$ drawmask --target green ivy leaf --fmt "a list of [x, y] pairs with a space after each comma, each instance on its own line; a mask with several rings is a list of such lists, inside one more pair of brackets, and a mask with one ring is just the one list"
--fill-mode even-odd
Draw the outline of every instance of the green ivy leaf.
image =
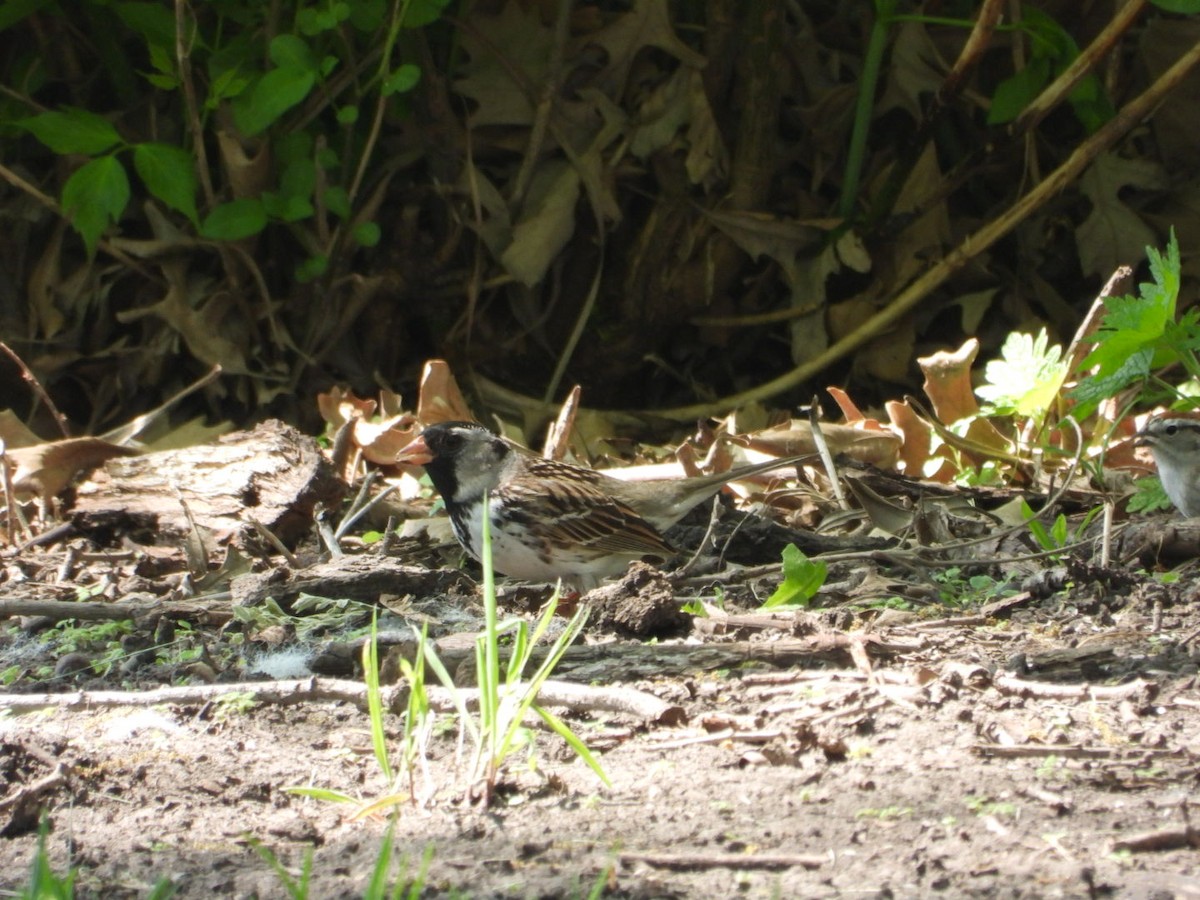
[[315, 210], [309, 198], [305, 196], [264, 192], [262, 199], [264, 209], [269, 217], [288, 223], [305, 220], [315, 214]]
[[287, 111], [305, 99], [313, 87], [316, 77], [313, 71], [293, 66], [287, 66], [274, 69], [264, 74], [250, 90], [239, 95], [233, 103], [234, 119], [239, 129], [247, 136], [259, 134], [275, 122]]
[[784, 580], [775, 591], [763, 604], [763, 609], [791, 606], [807, 606], [827, 578], [827, 565], [822, 561], [809, 560], [794, 544], [790, 544], [782, 551], [782, 564]]
[[178, 147], [160, 143], [144, 143], [136, 146], [134, 152], [134, 166], [149, 191], [168, 206], [186, 215], [194, 224], [198, 221], [195, 200], [197, 181], [193, 159], [190, 154]]
[[279, 68], [291, 67], [300, 70], [316, 71], [315, 57], [307, 43], [301, 38], [295, 35], [287, 34], [281, 34], [272, 39], [268, 50], [268, 54], [272, 62]]
[[252, 198], [243, 198], [219, 205], [210, 212], [200, 226], [201, 236], [216, 240], [238, 240], [258, 234], [267, 225], [267, 215], [260, 200]]
[[297, 267], [296, 272], [296, 276], [297, 280], [303, 283], [311, 282], [322, 275], [327, 271], [329, 261], [327, 256], [319, 255], [310, 258], [306, 260]]
[[350, 23], [358, 30], [367, 33], [373, 32], [380, 27], [383, 23], [386, 12], [386, 3], [382, 0], [360, 0], [352, 5], [349, 18]]
[[118, 219], [128, 204], [131, 192], [127, 173], [118, 159], [111, 154], [89, 162], [73, 173], [64, 186], [62, 194], [63, 207], [84, 240], [89, 258], [93, 256], [99, 238], [108, 225]]
[[416, 86], [420, 79], [421, 71], [415, 64], [405, 63], [392, 72], [385, 80], [382, 87], [383, 96], [390, 96], [397, 93], [407, 92]]
[[1020, 70], [997, 85], [989, 108], [987, 120], [989, 125], [1005, 124], [1014, 120], [1041, 92], [1050, 79], [1050, 62], [1044, 58], [1036, 58], [1031, 60]]
[[113, 3], [112, 9], [125, 25], [142, 36], [148, 47], [173, 47], [176, 39], [174, 14], [169, 7], [160, 2], [135, 2], [131, 1]]
[[19, 123], [32, 133], [40, 141], [56, 153], [63, 154], [77, 153], [93, 156], [104, 152], [121, 142], [120, 135], [109, 121], [100, 116], [82, 109], [68, 108], [61, 110], [48, 112], [23, 120]]
[[350, 215], [350, 203], [348, 193], [344, 187], [334, 186], [327, 189], [322, 196], [322, 200], [326, 208], [342, 219], [348, 219]]
[[363, 222], [354, 228], [353, 233], [354, 240], [361, 246], [370, 248], [374, 247], [378, 244], [381, 237], [381, 230], [379, 225], [374, 222]]
[[438, 20], [450, 0], [411, 0], [406, 7], [403, 28], [417, 28], [426, 26]]

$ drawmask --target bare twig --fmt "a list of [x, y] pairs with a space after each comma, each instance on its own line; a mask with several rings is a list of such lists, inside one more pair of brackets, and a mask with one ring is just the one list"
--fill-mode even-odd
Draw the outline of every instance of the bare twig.
[[618, 858], [623, 862], [640, 862], [659, 867], [675, 869], [704, 869], [719, 868], [746, 869], [767, 868], [772, 869], [798, 867], [806, 869], [817, 869], [833, 861], [832, 856], [791, 854], [742, 854], [732, 853], [688, 854], [621, 852]]
[[47, 407], [55, 419], [64, 437], [70, 437], [70, 429], [65, 417], [58, 409], [38, 379], [17, 353], [10, 348], [5, 342], [0, 341], [0, 350], [10, 357], [20, 370], [23, 379], [35, 394]]

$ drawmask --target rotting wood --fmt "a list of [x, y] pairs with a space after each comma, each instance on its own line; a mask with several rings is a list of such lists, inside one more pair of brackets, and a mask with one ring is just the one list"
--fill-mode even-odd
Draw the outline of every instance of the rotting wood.
[[235, 577], [230, 585], [234, 601], [237, 605], [256, 605], [270, 598], [286, 610], [301, 593], [331, 598], [355, 600], [375, 604], [383, 594], [406, 595], [422, 598], [447, 595], [451, 598], [474, 598], [478, 589], [465, 573], [455, 569], [430, 569], [425, 567], [405, 565], [392, 558], [369, 554], [360, 556], [347, 556], [296, 571], [280, 567], [264, 573], [254, 573]]
[[62, 601], [13, 598], [0, 599], [0, 619], [18, 616], [34, 616], [56, 621], [74, 620], [85, 621], [125, 621], [166, 616], [199, 624], [222, 625], [233, 618], [228, 593], [220, 597], [199, 598], [194, 600], [172, 601], [153, 599], [111, 603]]
[[322, 454], [314, 439], [278, 421], [267, 421], [252, 430], [232, 433], [208, 444], [111, 460], [80, 486], [72, 514], [77, 530], [90, 534], [144, 530], [159, 536], [179, 537], [191, 531], [181, 500], [188, 506], [198, 525], [222, 539], [252, 532], [249, 516], [271, 530], [286, 545], [292, 546], [310, 529], [315, 504], [333, 505], [343, 496], [346, 486]]
[[[829, 666], [843, 668], [853, 665], [850, 646], [861, 642], [870, 655], [889, 657], [915, 652], [925, 648], [923, 643], [886, 642], [873, 635], [853, 635], [831, 632], [800, 639], [697, 645], [669, 644], [645, 645], [613, 644], [569, 648], [554, 670], [557, 677], [587, 683], [596, 682], [605, 683], [680, 675], [688, 672], [735, 668], [750, 663], [763, 663], [782, 668]], [[536, 665], [541, 661], [536, 649], [531, 664]]]

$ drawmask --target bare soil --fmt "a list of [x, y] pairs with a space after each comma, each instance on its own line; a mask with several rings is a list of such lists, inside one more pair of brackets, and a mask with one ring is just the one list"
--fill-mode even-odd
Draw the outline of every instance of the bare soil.
[[[621, 641], [606, 645], [616, 670], [606, 682], [650, 693], [686, 711], [686, 721], [672, 726], [622, 714], [564, 711], [567, 721], [599, 754], [612, 786], [607, 788], [554, 734], [540, 733], [532, 750], [511, 759], [491, 808], [481, 809], [447, 787], [430, 804], [399, 806], [391, 881], [409, 884], [430, 854], [420, 896], [511, 897], [1200, 897], [1200, 833], [1189, 818], [1200, 780], [1200, 607], [1193, 573], [1167, 585], [1130, 566], [1117, 578], [1074, 579], [1043, 597], [1025, 594], [966, 615], [932, 606], [919, 613], [806, 613], [724, 627], [718, 617], [657, 644], [664, 659], [688, 645], [754, 647], [816, 638], [841, 648], [802, 665], [771, 666], [765, 651], [746, 664], [689, 670], [623, 681]], [[35, 853], [38, 809], [49, 817], [49, 857], [59, 873], [77, 867], [79, 897], [142, 897], [164, 876], [184, 898], [287, 896], [283, 881], [253, 846], [257, 841], [298, 877], [307, 851], [313, 854], [311, 897], [362, 897], [388, 828], [385, 815], [349, 817], [350, 807], [296, 795], [288, 787], [314, 785], [372, 800], [386, 794], [361, 705], [346, 700], [248, 704], [222, 700], [103, 706], [75, 696], [71, 706], [0, 715], [0, 889], [19, 891]], [[19, 659], [25, 674], [2, 699], [11, 705], [35, 692], [199, 683], [178, 668], [92, 674], [38, 678], [38, 644], [13, 622], [0, 636], [5, 665]], [[452, 728], [429, 748], [429, 775], [446, 787], [460, 769]], [[251, 678], [243, 666], [228, 665], [206, 689]], [[214, 652], [239, 631], [198, 628]], [[475, 612], [474, 601], [455, 599], [444, 618]], [[310, 646], [321, 640], [284, 637], [283, 644]], [[388, 716], [394, 749], [400, 720]], [[247, 647], [268, 637], [243, 633]]]

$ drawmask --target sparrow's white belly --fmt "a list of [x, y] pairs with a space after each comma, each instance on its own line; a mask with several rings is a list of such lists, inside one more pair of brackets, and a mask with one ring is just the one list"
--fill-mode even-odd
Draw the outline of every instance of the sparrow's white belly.
[[[590, 548], [580, 547], [576, 550], [565, 547], [556, 548], [552, 560], [541, 543], [512, 523], [498, 525], [493, 513], [491, 532], [493, 566], [497, 572], [513, 578], [534, 581], [553, 581], [559, 578], [591, 587], [598, 579], [623, 573], [632, 557], [598, 554]], [[477, 504], [470, 508], [464, 522], [466, 534], [458, 533], [458, 537], [474, 558], [481, 561], [482, 535], [482, 506]]]

